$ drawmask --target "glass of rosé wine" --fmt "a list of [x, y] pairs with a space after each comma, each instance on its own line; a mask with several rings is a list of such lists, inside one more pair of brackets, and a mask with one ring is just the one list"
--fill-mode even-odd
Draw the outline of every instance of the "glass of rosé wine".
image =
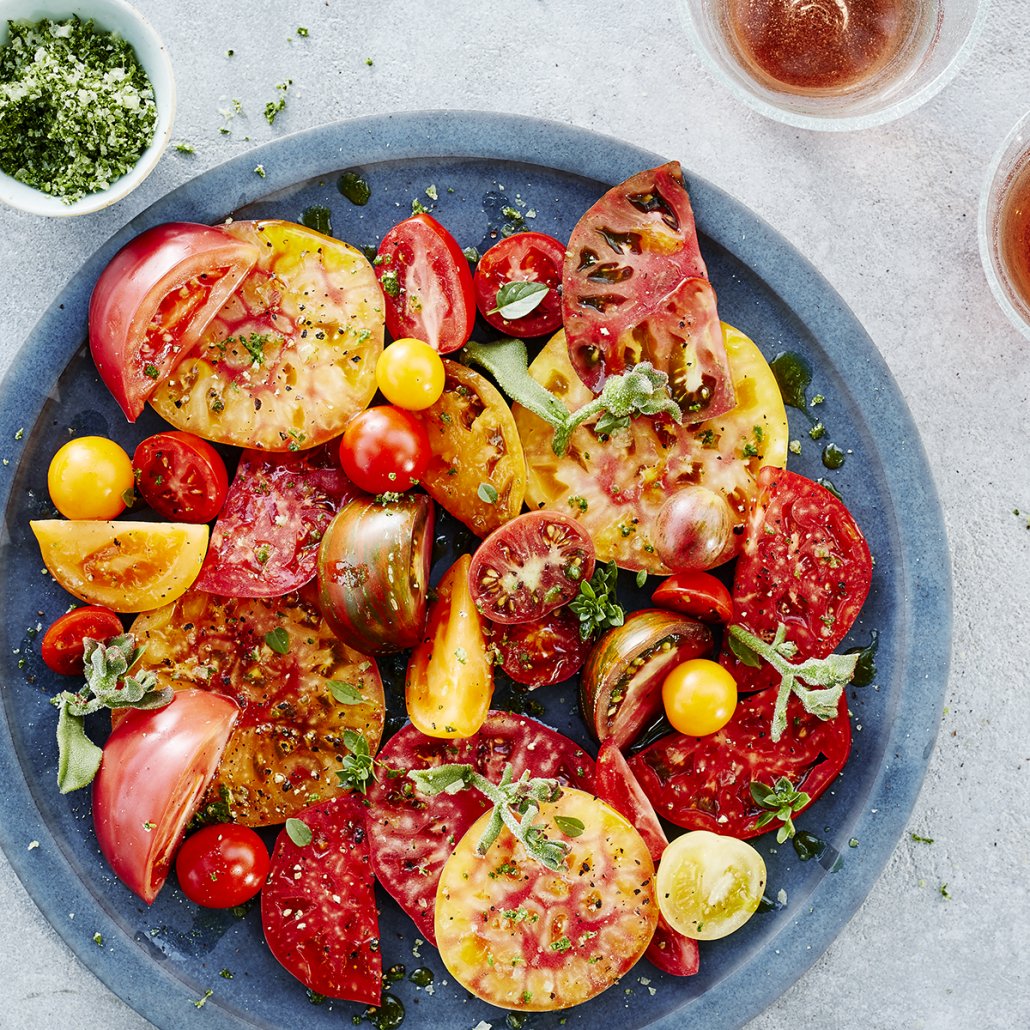
[[678, 0], [682, 19], [693, 46], [706, 65], [739, 98], [767, 117], [800, 127], [837, 132], [876, 126], [906, 114], [936, 94], [953, 78], [976, 41], [987, 13], [990, 0]]
[[998, 302], [1012, 322], [1025, 336], [1030, 337], [1030, 111], [1015, 126], [1001, 145], [991, 164], [981, 198], [978, 222], [980, 252], [987, 280]]

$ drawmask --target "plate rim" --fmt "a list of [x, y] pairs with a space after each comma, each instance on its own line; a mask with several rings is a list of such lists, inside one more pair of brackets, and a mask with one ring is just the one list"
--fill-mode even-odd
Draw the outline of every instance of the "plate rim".
[[[951, 645], [951, 571], [946, 531], [932, 473], [913, 418], [879, 350], [832, 284], [788, 240], [732, 195], [687, 170], [699, 230], [740, 260], [795, 312], [824, 348], [861, 410], [886, 411], [895, 448], [884, 454], [882, 431], [870, 437], [896, 513], [902, 500], [908, 515], [897, 523], [900, 561], [891, 572], [901, 579], [910, 636], [922, 641], [918, 670], [909, 659], [901, 676], [907, 704], [899, 706], [887, 735], [881, 764], [866, 796], [869, 804], [851, 826], [855, 837], [876, 835], [849, 865], [847, 877], [833, 880], [832, 901], [805, 919], [791, 919], [761, 956], [684, 1003], [713, 1027], [736, 1026], [762, 1012], [801, 977], [832, 943], [870, 892], [895, 849], [918, 797], [935, 741], [946, 691]], [[14, 401], [24, 408], [26, 392], [39, 395], [39, 370], [68, 355], [66, 341], [29, 354], [28, 342], [69, 318], [84, 323], [89, 292], [102, 267], [125, 242], [145, 229], [166, 220], [220, 221], [226, 213], [342, 168], [393, 161], [463, 158], [534, 165], [605, 183], [616, 183], [638, 170], [669, 159], [603, 133], [552, 120], [487, 112], [428, 111], [373, 115], [321, 125], [271, 141], [201, 173], [153, 202], [92, 253], [74, 274], [19, 347], [0, 386], [0, 433], [15, 434]], [[0, 723], [0, 774], [9, 788], [0, 796], [0, 846], [35, 906], [85, 967], [141, 1016], [160, 1026], [177, 1026], [190, 996], [185, 977], [142, 947], [117, 948], [117, 961], [100, 961], [108, 949], [98, 949], [82, 925], [130, 934], [115, 908], [85, 889], [71, 856], [63, 853], [43, 820], [34, 789], [22, 771], [5, 711]], [[217, 1026], [238, 1027], [241, 1012], [214, 997], [205, 1015]], [[681, 1025], [682, 1005], [649, 1025], [666, 1030]], [[0, 485], [0, 504], [6, 512], [18, 466]], [[11, 537], [5, 525], [0, 579]], [[718, 206], [718, 226], [705, 215]], [[8, 643], [8, 628], [1, 626], [0, 645]], [[163, 988], [155, 989], [155, 958]], [[27, 840], [39, 840], [42, 846], [27, 851]], [[709, 207], [705, 196], [721, 201]]]

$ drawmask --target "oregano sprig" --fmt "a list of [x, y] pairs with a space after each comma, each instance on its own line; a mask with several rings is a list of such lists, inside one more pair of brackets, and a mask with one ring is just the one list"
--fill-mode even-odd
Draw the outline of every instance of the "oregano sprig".
[[783, 824], [777, 831], [776, 841], [781, 844], [795, 836], [796, 830], [793, 821], [793, 815], [805, 807], [811, 800], [810, 794], [797, 790], [788, 777], [779, 777], [771, 787], [758, 781], [751, 781], [750, 786], [750, 794], [755, 803], [765, 810], [756, 822], [756, 829], [763, 828], [775, 819], [780, 819]]
[[487, 828], [477, 844], [477, 853], [484, 856], [505, 827], [522, 843], [531, 857], [553, 871], [561, 868], [570, 849], [568, 843], [546, 837], [544, 828], [534, 823], [542, 804], [556, 802], [562, 795], [561, 785], [554, 779], [530, 778], [527, 770], [519, 779], [514, 779], [511, 764], [506, 765], [499, 783], [495, 784], [466, 764], [451, 764], [429, 769], [408, 771], [408, 775], [418, 791], [432, 797], [442, 793], [454, 794], [469, 787], [479, 790], [494, 806]]
[[[774, 638], [770, 643], [762, 640], [739, 625], [729, 627], [727, 639], [731, 650], [742, 663], [757, 668], [762, 658], [773, 666], [781, 676], [771, 727], [771, 738], [774, 743], [779, 741], [787, 726], [787, 704], [792, 693], [797, 695], [805, 711], [824, 721], [834, 718], [845, 686], [852, 680], [859, 655], [832, 654], [822, 659], [810, 658], [796, 664], [789, 661], [797, 655], [797, 646], [786, 638], [787, 628], [782, 622], [777, 628]], [[814, 690], [808, 687], [824, 688]], [[802, 681], [810, 686], [803, 686]]]
[[580, 620], [579, 630], [581, 639], [585, 641], [607, 629], [623, 625], [625, 613], [616, 596], [618, 569], [614, 561], [604, 564], [598, 564], [590, 580], [581, 582], [578, 595], [569, 603], [569, 608]]

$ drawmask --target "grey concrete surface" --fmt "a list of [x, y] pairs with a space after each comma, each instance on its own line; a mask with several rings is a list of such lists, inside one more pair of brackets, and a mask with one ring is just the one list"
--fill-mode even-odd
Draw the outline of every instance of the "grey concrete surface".
[[[137, 0], [170, 46], [178, 78], [179, 106], [175, 137], [197, 147], [194, 157], [170, 152], [149, 181], [126, 201], [96, 216], [60, 223], [0, 210], [1, 371], [38, 316], [94, 247], [162, 193], [257, 142], [341, 117], [433, 107], [517, 112], [568, 121], [673, 156], [748, 204], [811, 258], [857, 313], [890, 365], [919, 425], [943, 502], [953, 558], [955, 595], [954, 657], [943, 726], [909, 830], [933, 845], [905, 836], [865, 904], [814, 968], [750, 1025], [753, 1030], [860, 1027], [949, 1029], [1030, 1026], [1030, 894], [1030, 711], [1024, 633], [1030, 608], [1030, 528], [1012, 509], [1030, 510], [1027, 436], [1030, 345], [1012, 329], [994, 303], [981, 271], [975, 235], [977, 200], [991, 153], [1030, 102], [1030, 6], [1023, 0], [996, 0], [979, 43], [961, 76], [926, 107], [884, 128], [845, 135], [816, 134], [765, 121], [736, 102], [700, 68], [669, 4], [634, 4], [609, 0], [529, 0], [507, 5], [474, 2], [304, 0], [287, 6], [260, 0]], [[147, 1025], [73, 959], [0, 857], [0, 1026], [30, 1029], [60, 1025], [135, 1030]], [[294, 79], [286, 109], [271, 129], [260, 115], [277, 82]], [[218, 133], [231, 97], [244, 101], [230, 137]], [[308, 39], [294, 38], [298, 24], [310, 28]]]

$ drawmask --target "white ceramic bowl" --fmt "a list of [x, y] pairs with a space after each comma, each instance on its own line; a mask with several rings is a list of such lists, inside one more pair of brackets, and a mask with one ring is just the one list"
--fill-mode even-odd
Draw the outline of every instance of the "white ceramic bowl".
[[84, 197], [70, 204], [26, 185], [0, 171], [0, 201], [30, 213], [52, 217], [67, 217], [98, 211], [118, 201], [140, 184], [154, 168], [170, 139], [175, 115], [175, 88], [171, 62], [164, 44], [148, 21], [135, 9], [123, 0], [0, 0], [0, 46], [8, 39], [8, 21], [64, 20], [74, 15], [83, 20], [92, 19], [98, 27], [118, 35], [132, 46], [154, 89], [157, 111], [153, 140], [134, 167], [105, 190]]
[[769, 118], [802, 128], [827, 131], [841, 131], [866, 128], [883, 124], [910, 112], [936, 94], [953, 79], [976, 42], [988, 12], [989, 0], [915, 0], [915, 9], [920, 13], [920, 28], [886, 77], [848, 93], [800, 95], [771, 87], [747, 71], [736, 56], [727, 26], [726, 0], [677, 0], [683, 24], [693, 47], [709, 70], [738, 98]]

